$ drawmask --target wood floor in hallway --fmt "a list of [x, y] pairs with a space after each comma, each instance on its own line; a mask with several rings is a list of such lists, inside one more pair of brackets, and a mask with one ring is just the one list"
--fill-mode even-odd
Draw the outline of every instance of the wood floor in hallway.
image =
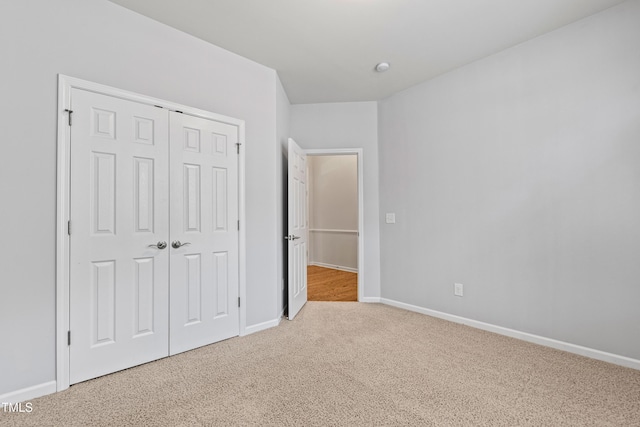
[[308, 301], [357, 301], [357, 273], [349, 272], [316, 266], [307, 266], [308, 280]]

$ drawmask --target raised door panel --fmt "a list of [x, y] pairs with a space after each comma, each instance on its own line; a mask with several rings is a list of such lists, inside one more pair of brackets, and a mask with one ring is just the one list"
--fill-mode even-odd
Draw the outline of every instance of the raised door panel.
[[135, 274], [134, 278], [135, 282], [134, 305], [134, 337], [137, 337], [154, 333], [155, 324], [154, 319], [154, 313], [155, 309], [153, 304], [156, 285], [154, 274], [154, 270], [155, 258], [151, 257], [135, 259]]
[[201, 256], [200, 254], [184, 255], [186, 276], [184, 279], [186, 283], [187, 303], [186, 319], [185, 326], [201, 322], [202, 287]]
[[92, 315], [89, 317], [92, 324], [92, 346], [104, 345], [114, 343], [116, 339], [115, 332], [115, 317], [116, 319], [115, 304], [116, 281], [115, 272], [115, 261], [92, 262], [91, 293], [92, 297], [90, 302]]
[[138, 233], [153, 233], [155, 213], [154, 210], [154, 182], [155, 178], [154, 169], [154, 160], [149, 158], [144, 158], [134, 157], [134, 179], [133, 183], [134, 189], [134, 202], [133, 207], [134, 211], [133, 215], [135, 223], [134, 231]]
[[212, 170], [212, 203], [213, 205], [211, 210], [212, 222], [212, 230], [215, 232], [224, 232], [228, 231], [228, 214], [229, 210], [228, 201], [228, 190], [227, 169], [214, 167]]
[[92, 231], [94, 235], [115, 235], [116, 208], [115, 192], [116, 182], [116, 155], [112, 153], [91, 152], [92, 158], [90, 176], [90, 207], [92, 222]]
[[227, 252], [217, 252], [213, 254], [213, 261], [212, 265], [213, 271], [213, 284], [215, 299], [214, 308], [215, 306], [214, 318], [218, 318], [229, 315], [229, 295], [230, 291], [229, 286], [229, 273], [228, 269], [229, 257]]
[[200, 183], [201, 181], [200, 166], [192, 164], [183, 164], [184, 176], [183, 181], [184, 183], [183, 198], [184, 208], [184, 224], [183, 229], [184, 233], [200, 232], [201, 200], [201, 194]]

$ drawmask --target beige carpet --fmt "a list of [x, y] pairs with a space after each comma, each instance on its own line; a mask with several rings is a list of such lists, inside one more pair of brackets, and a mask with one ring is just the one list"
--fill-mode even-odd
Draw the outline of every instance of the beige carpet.
[[0, 414], [0, 425], [67, 426], [189, 425], [220, 426], [563, 426], [640, 426], [640, 372], [527, 343], [422, 315], [376, 304], [309, 302], [293, 322], [285, 321], [279, 327], [241, 338], [237, 338], [73, 386], [69, 390], [32, 401], [33, 412], [28, 414]]

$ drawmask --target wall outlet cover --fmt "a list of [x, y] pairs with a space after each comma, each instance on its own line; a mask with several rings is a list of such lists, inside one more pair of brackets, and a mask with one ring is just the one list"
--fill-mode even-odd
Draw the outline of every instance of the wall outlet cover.
[[463, 295], [463, 284], [457, 283], [455, 283], [454, 286], [454, 295], [462, 297]]
[[386, 223], [389, 224], [394, 224], [396, 221], [395, 217], [395, 213], [386, 213], [385, 220]]

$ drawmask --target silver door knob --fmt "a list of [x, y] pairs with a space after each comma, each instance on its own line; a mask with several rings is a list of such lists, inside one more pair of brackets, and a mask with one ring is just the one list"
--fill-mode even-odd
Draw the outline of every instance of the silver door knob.
[[302, 237], [293, 235], [287, 235], [289, 236], [285, 236], [284, 239], [292, 241], [291, 240], [301, 239], [300, 238]]
[[181, 243], [179, 240], [175, 240], [177, 241], [173, 241], [171, 245], [172, 245], [173, 248], [177, 249], [183, 246], [190, 245], [190, 242]]
[[167, 247], [167, 243], [163, 241], [160, 241], [156, 244], [152, 244], [147, 246], [150, 247], [154, 247], [161, 250], [166, 248]]

